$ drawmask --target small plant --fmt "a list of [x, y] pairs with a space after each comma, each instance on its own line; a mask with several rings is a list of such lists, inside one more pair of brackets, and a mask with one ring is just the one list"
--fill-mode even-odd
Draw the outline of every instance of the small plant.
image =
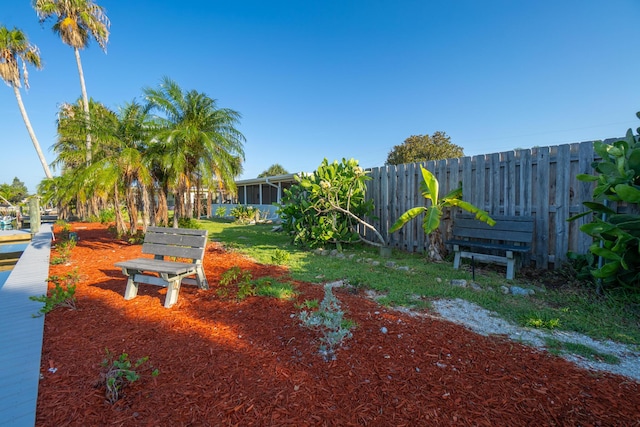
[[[101, 373], [101, 383], [106, 387], [106, 397], [109, 403], [113, 404], [121, 398], [122, 390], [128, 385], [130, 385], [139, 380], [141, 376], [138, 369], [147, 362], [150, 357], [146, 356], [137, 360], [132, 364], [127, 353], [123, 353], [116, 358], [110, 350], [106, 348], [106, 355], [101, 364], [103, 370]], [[155, 377], [159, 375], [159, 371], [151, 366], [147, 369], [151, 370], [151, 376]]]
[[272, 264], [277, 265], [281, 265], [285, 264], [289, 261], [290, 257], [290, 253], [285, 250], [279, 249], [275, 249], [274, 253], [271, 256], [271, 258]]
[[227, 270], [223, 273], [219, 282], [219, 287], [217, 291], [218, 296], [223, 297], [228, 297], [231, 293], [230, 288], [234, 286], [237, 287], [236, 298], [240, 301], [248, 296], [252, 296], [256, 294], [256, 287], [251, 281], [252, 276], [250, 272], [241, 270], [237, 265]]
[[317, 311], [310, 311], [304, 310], [300, 312], [299, 317], [302, 322], [306, 327], [314, 329], [319, 329], [323, 334], [319, 351], [325, 361], [336, 360], [335, 349], [340, 346], [344, 340], [352, 337], [351, 329], [354, 325], [353, 323], [344, 318], [344, 313], [341, 308], [339, 300], [333, 295], [332, 286], [328, 284], [324, 286], [325, 295]]
[[201, 229], [201, 226], [197, 220], [193, 218], [179, 218], [178, 223], [180, 228], [189, 229]]
[[247, 224], [255, 220], [259, 213], [259, 209], [255, 207], [246, 205], [239, 205], [231, 209], [230, 215], [236, 218], [236, 222], [243, 224]]
[[535, 328], [540, 329], [556, 329], [560, 327], [561, 323], [559, 318], [547, 319], [543, 319], [540, 315], [536, 315], [529, 318], [525, 321], [526, 326]]
[[263, 277], [254, 281], [254, 285], [256, 290], [255, 294], [259, 296], [276, 298], [286, 300], [294, 298], [297, 294], [291, 283], [282, 283], [277, 280], [270, 277]]
[[314, 310], [319, 308], [319, 302], [316, 298], [312, 300], [305, 300], [300, 304], [296, 304], [293, 306], [297, 309], [314, 309]]
[[215, 216], [219, 218], [223, 218], [226, 217], [227, 213], [227, 208], [223, 206], [221, 206], [217, 208], [215, 212]]
[[55, 223], [56, 228], [58, 229], [59, 239], [64, 240], [68, 240], [69, 238], [69, 234], [71, 230], [71, 226], [67, 221], [59, 219]]
[[70, 258], [71, 252], [76, 245], [76, 239], [69, 239], [70, 232], [66, 238], [62, 239], [57, 242], [55, 247], [57, 255], [51, 258], [51, 265], [59, 265], [68, 262]]
[[53, 275], [48, 278], [48, 282], [54, 283], [54, 287], [49, 291], [50, 295], [32, 296], [29, 297], [30, 300], [44, 303], [44, 306], [32, 317], [39, 317], [50, 312], [57, 307], [66, 307], [73, 310], [77, 309], [75, 293], [76, 287], [79, 280], [77, 269], [72, 272], [68, 273], [63, 277]]

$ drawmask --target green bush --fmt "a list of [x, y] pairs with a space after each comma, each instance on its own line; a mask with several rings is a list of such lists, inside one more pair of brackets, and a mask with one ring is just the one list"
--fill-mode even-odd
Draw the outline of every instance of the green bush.
[[[342, 244], [362, 241], [380, 246], [385, 244], [385, 239], [369, 224], [363, 218], [372, 213], [374, 206], [372, 200], [365, 200], [366, 182], [371, 179], [354, 159], [342, 159], [341, 164], [336, 161], [330, 164], [325, 159], [314, 173], [294, 176], [298, 183], [285, 190], [278, 212], [282, 222], [283, 230], [290, 234], [294, 244], [312, 247], [321, 247], [331, 243], [341, 248]], [[364, 240], [356, 229], [359, 225], [372, 230], [380, 241], [376, 243]]]
[[[591, 274], [603, 288], [617, 286], [631, 289], [636, 292], [640, 291], [640, 216], [639, 212], [640, 196], [640, 143], [630, 128], [624, 139], [608, 144], [601, 142], [594, 142], [594, 150], [602, 159], [592, 164], [596, 174], [580, 174], [576, 177], [582, 181], [596, 183], [593, 195], [593, 201], [582, 203], [588, 208], [587, 212], [571, 217], [570, 221], [593, 213], [593, 221], [583, 225], [579, 229], [593, 238], [593, 243], [588, 250], [602, 261], [591, 268]], [[626, 213], [619, 213], [610, 207], [609, 203], [627, 204]], [[640, 113], [636, 114], [640, 119]]]
[[226, 217], [227, 209], [226, 207], [222, 206], [221, 206], [216, 209], [215, 214], [216, 217], [222, 218]]
[[235, 218], [237, 223], [246, 224], [256, 220], [259, 213], [258, 208], [252, 206], [244, 205], [239, 205], [235, 207], [230, 211], [231, 216]]

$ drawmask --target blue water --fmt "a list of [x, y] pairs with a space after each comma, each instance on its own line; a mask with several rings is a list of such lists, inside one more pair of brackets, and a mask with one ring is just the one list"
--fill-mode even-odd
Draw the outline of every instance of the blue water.
[[[30, 243], [15, 243], [13, 244], [4, 244], [0, 245], [0, 253], [23, 252], [27, 247]], [[0, 288], [2, 287], [8, 278], [12, 270], [5, 270], [0, 272]]]
[[27, 247], [29, 243], [17, 243], [13, 244], [1, 244], [0, 247], [0, 253], [19, 252], [23, 252]]
[[11, 272], [11, 270], [7, 270], [5, 271], [0, 271], [0, 288], [2, 287], [8, 278]]

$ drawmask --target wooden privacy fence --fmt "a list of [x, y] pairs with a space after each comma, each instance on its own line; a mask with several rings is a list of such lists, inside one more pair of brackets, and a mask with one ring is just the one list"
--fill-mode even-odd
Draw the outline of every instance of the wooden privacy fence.
[[[388, 235], [388, 228], [409, 208], [428, 205], [420, 192], [421, 174], [420, 165], [424, 166], [436, 176], [440, 184], [440, 197], [457, 188], [462, 182], [463, 199], [487, 211], [492, 215], [508, 215], [531, 216], [535, 221], [533, 248], [531, 259], [537, 268], [548, 269], [551, 263], [556, 268], [566, 261], [567, 251], [586, 253], [591, 243], [591, 238], [579, 230], [579, 226], [591, 220], [586, 217], [568, 223], [568, 218], [585, 210], [582, 202], [591, 200], [594, 184], [578, 181], [576, 175], [582, 173], [593, 173], [592, 163], [596, 157], [593, 148], [593, 141], [549, 147], [542, 147], [452, 159], [411, 164], [384, 166], [370, 169], [369, 174], [372, 180], [368, 182], [367, 198], [374, 200], [375, 210], [370, 221], [384, 236]], [[411, 252], [424, 252], [428, 246], [428, 238], [422, 228], [422, 215], [409, 223], [401, 230], [387, 237], [391, 246]], [[445, 240], [451, 227], [451, 214], [445, 213], [441, 227]]]

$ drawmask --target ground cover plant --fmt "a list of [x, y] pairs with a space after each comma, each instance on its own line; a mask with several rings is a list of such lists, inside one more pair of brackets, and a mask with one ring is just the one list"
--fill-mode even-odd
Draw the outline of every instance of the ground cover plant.
[[[375, 284], [377, 276], [386, 288], [422, 275], [423, 291], [449, 279], [450, 264], [439, 266], [428, 276], [364, 262], [305, 252], [277, 244], [279, 236], [263, 226], [243, 226], [221, 222], [202, 222], [212, 236], [203, 261], [211, 291], [183, 285], [178, 303], [170, 310], [163, 308], [165, 289], [141, 284], [137, 299], [124, 301], [125, 278], [113, 263], [140, 256], [140, 246], [113, 238], [101, 224], [83, 224], [69, 265], [52, 265], [50, 274], [61, 276], [77, 267], [81, 279], [76, 288], [79, 310], [55, 310], [46, 315], [36, 426], [79, 425], [271, 425], [630, 425], [637, 422], [640, 405], [640, 385], [628, 378], [581, 369], [563, 359], [505, 339], [477, 335], [460, 326], [428, 315], [428, 310], [415, 315], [397, 311], [366, 298], [363, 287]], [[325, 361], [318, 351], [319, 333], [301, 325], [298, 312], [317, 310], [329, 277], [349, 273], [361, 282], [331, 289], [351, 324], [351, 337], [336, 349], [336, 360]], [[113, 354], [147, 355], [161, 374], [152, 381], [137, 381], [127, 386], [125, 394], [112, 405], [105, 397], [104, 389], [96, 386], [96, 378], [108, 347]], [[250, 295], [241, 300], [219, 297], [215, 292], [224, 273], [234, 267], [251, 274], [251, 282], [291, 283], [297, 292], [293, 298]], [[400, 292], [387, 291], [387, 303], [413, 302], [409, 286]], [[286, 250], [291, 254], [286, 266], [271, 263], [273, 249]], [[395, 254], [393, 260], [417, 269], [419, 263]], [[391, 271], [403, 274], [402, 280], [385, 278]], [[361, 251], [359, 258], [374, 258], [374, 252]], [[224, 242], [235, 242], [230, 251]], [[250, 247], [250, 256], [240, 253]], [[460, 295], [471, 290], [458, 288]]]

